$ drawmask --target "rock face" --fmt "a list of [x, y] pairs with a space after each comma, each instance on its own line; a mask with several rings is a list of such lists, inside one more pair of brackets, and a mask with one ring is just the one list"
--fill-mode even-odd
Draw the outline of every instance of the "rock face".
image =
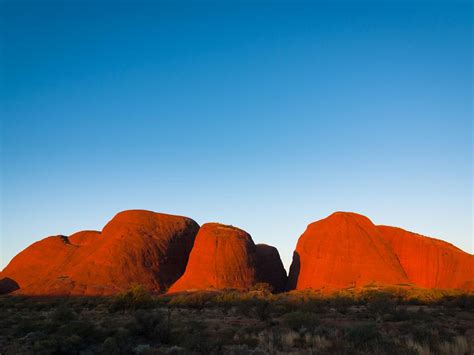
[[13, 292], [28, 295], [108, 295], [120, 292], [137, 283], [154, 292], [212, 289], [248, 289], [259, 282], [269, 283], [276, 292], [295, 289], [313, 289], [326, 293], [349, 288], [361, 288], [367, 285], [413, 285], [424, 288], [459, 289], [474, 292], [474, 257], [448, 243], [393, 227], [375, 225], [366, 217], [353, 213], [337, 212], [322, 220], [310, 224], [298, 241], [288, 279], [276, 248], [263, 244], [255, 245], [250, 235], [241, 229], [216, 223], [208, 223], [199, 228], [198, 224], [189, 218], [138, 210], [120, 212], [100, 231], [82, 231], [69, 236], [58, 235], [45, 238], [33, 244], [17, 255], [0, 274], [0, 294]]
[[257, 264], [257, 278], [259, 282], [267, 283], [272, 286], [274, 292], [279, 292], [285, 291], [287, 282], [287, 275], [280, 257], [278, 250], [274, 247], [264, 244], [256, 244]]
[[474, 256], [467, 253], [446, 242], [412, 233], [399, 228], [384, 226], [377, 226], [383, 238], [388, 241], [398, 258], [402, 267], [405, 271], [410, 282], [418, 286], [426, 288], [451, 289], [460, 289], [468, 291], [474, 291]]
[[170, 288], [169, 292], [174, 292], [186, 290], [209, 289], [223, 289], [227, 288], [238, 289], [245, 289], [249, 288], [257, 282], [256, 265], [256, 247], [249, 234], [242, 230], [235, 227], [214, 223], [207, 223], [200, 228], [190, 255], [188, 264], [182, 277]]
[[61, 236], [49, 237], [35, 243], [17, 255], [3, 271], [2, 276], [13, 280], [21, 287], [17, 292], [24, 294], [87, 295], [104, 295], [117, 293], [135, 284], [141, 284], [153, 291], [163, 291], [181, 276], [185, 269], [199, 226], [192, 219], [140, 210], [132, 210], [119, 213], [103, 228], [102, 232], [86, 231], [75, 233], [69, 237]]
[[289, 289], [302, 289], [311, 288], [329, 292], [334, 290], [352, 287], [359, 287], [375, 282], [379, 284], [394, 284], [407, 282], [407, 277], [396, 256], [390, 246], [381, 236], [379, 231], [368, 218], [354, 213], [335, 213], [327, 218], [311, 224], [299, 239], [290, 269], [289, 284]]
[[288, 289], [312, 289], [328, 292], [349, 288], [359, 288], [369, 284], [384, 285], [412, 284], [418, 287], [473, 290], [474, 280], [474, 257], [445, 242], [411, 233], [398, 228], [382, 226], [376, 226], [366, 217], [352, 213], [337, 212], [323, 220], [310, 224], [299, 240], [293, 257], [288, 284]]

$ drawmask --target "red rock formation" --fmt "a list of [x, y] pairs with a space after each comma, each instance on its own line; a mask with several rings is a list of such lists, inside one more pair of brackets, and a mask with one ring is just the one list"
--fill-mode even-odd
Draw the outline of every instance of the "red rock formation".
[[309, 225], [299, 240], [295, 251], [289, 277], [289, 289], [315, 289], [327, 292], [352, 287], [361, 287], [365, 285], [374, 283], [384, 285], [390, 285], [408, 282], [407, 277], [396, 256], [387, 241], [383, 239], [377, 227], [366, 217], [352, 213], [337, 212], [324, 219]]
[[256, 267], [256, 247], [249, 234], [244, 231], [234, 227], [215, 223], [203, 224], [196, 237], [195, 243], [190, 255], [188, 264], [182, 277], [170, 288], [169, 292], [174, 292], [186, 290], [209, 289], [222, 289], [226, 288], [239, 289], [247, 289], [257, 282]]
[[[170, 292], [194, 289], [222, 288], [248, 289], [258, 282], [267, 282], [277, 291], [284, 290], [286, 276], [277, 249], [266, 245], [255, 245], [248, 233], [237, 228], [213, 223], [206, 224], [200, 229], [196, 222], [188, 218], [138, 210], [118, 213], [101, 231], [82, 231], [69, 236], [52, 236], [36, 242], [17, 255], [0, 274], [0, 293], [14, 292], [35, 295], [105, 295], [117, 293], [135, 284], [140, 284], [152, 291], [163, 291], [172, 285]], [[310, 288], [328, 292], [352, 287], [357, 288], [370, 284], [385, 285], [410, 284], [426, 288], [459, 289], [474, 291], [474, 257], [445, 242], [408, 232], [398, 228], [373, 225], [369, 219], [358, 214], [338, 212], [320, 221], [310, 224], [299, 240], [295, 251], [288, 282], [288, 289], [303, 289]]]
[[51, 279], [59, 277], [57, 273], [67, 258], [72, 256], [78, 248], [69, 243], [68, 238], [64, 236], [51, 236], [34, 243], [14, 257], [12, 260], [2, 272], [2, 274], [14, 280], [19, 284], [20, 289], [36, 283], [46, 282]]
[[424, 288], [459, 289], [474, 292], [474, 256], [466, 253], [446, 242], [408, 232], [398, 228], [383, 226], [376, 226], [366, 217], [352, 213], [338, 212], [320, 221], [310, 224], [299, 240], [294, 255], [289, 277], [289, 289], [302, 289], [311, 288], [328, 292], [353, 287], [358, 288], [368, 284], [388, 285], [409, 284]]
[[183, 274], [199, 225], [189, 218], [138, 210], [120, 212], [105, 226], [102, 232], [86, 231], [73, 234], [68, 238], [63, 236], [49, 237], [35, 243], [16, 256], [2, 272], [5, 277], [10, 277], [20, 285], [19, 294], [59, 294], [63, 295], [74, 294], [100, 295], [117, 293], [133, 284], [141, 284], [153, 291], [161, 291], [167, 288]]
[[381, 236], [389, 243], [396, 254], [411, 283], [424, 288], [455, 289], [462, 289], [470, 291], [474, 291], [474, 256], [469, 254], [446, 242], [436, 239], [409, 232], [399, 228], [384, 226], [378, 226]]
[[267, 283], [272, 287], [275, 292], [280, 292], [285, 291], [287, 280], [286, 272], [277, 249], [274, 247], [264, 244], [256, 244], [257, 262], [257, 278], [259, 282]]

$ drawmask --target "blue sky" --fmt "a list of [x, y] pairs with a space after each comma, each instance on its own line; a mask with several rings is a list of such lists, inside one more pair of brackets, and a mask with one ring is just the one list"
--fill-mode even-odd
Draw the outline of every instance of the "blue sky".
[[257, 241], [277, 246], [287, 267], [298, 238], [309, 223], [339, 210], [361, 212], [378, 224], [394, 225], [451, 242], [472, 254], [474, 250], [472, 200], [472, 4], [466, 1], [376, 2], [349, 1], [321, 2], [248, 1], [232, 2], [172, 2], [122, 1], [46, 2], [2, 1], [1, 35], [2, 197], [0, 268], [28, 244], [48, 235], [69, 234], [82, 229], [100, 229], [117, 211], [137, 208], [190, 216], [200, 223], [215, 221], [242, 227]]

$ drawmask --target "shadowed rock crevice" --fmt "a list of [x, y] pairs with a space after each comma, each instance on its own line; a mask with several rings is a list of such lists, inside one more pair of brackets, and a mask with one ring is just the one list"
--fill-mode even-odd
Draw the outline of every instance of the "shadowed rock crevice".
[[295, 251], [293, 254], [293, 258], [290, 267], [289, 276], [288, 274], [287, 290], [292, 290], [296, 289], [296, 287], [300, 271], [300, 258], [299, 253]]
[[19, 285], [16, 281], [12, 279], [7, 277], [3, 278], [0, 277], [0, 295], [3, 294], [7, 294], [15, 291], [19, 289], [20, 287]]
[[264, 244], [256, 244], [257, 260], [257, 280], [268, 284], [271, 286], [274, 292], [282, 292], [286, 290], [287, 279], [287, 275], [280, 257], [278, 250], [274, 247]]

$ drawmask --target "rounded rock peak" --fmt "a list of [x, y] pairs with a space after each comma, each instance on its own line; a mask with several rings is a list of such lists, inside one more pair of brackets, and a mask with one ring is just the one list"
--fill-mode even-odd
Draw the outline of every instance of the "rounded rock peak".
[[335, 212], [327, 217], [311, 223], [307, 227], [306, 232], [323, 231], [330, 233], [334, 233], [338, 234], [342, 233], [357, 234], [361, 229], [368, 233], [377, 233], [376, 227], [372, 221], [366, 216], [357, 213], [349, 212]]
[[263, 282], [269, 284], [275, 292], [280, 292], [285, 290], [287, 282], [287, 275], [282, 262], [277, 248], [266, 244], [257, 244], [256, 247], [257, 273], [257, 278], [259, 282]]
[[185, 271], [181, 278], [169, 289], [169, 292], [175, 292], [188, 290], [207, 289], [222, 289], [226, 288], [241, 289], [249, 289], [256, 281], [256, 247], [250, 235], [245, 231], [233, 226], [216, 223], [206, 223], [200, 228], [195, 240], [193, 248], [190, 254], [188, 263]]
[[170, 220], [183, 219], [192, 221], [192, 219], [187, 217], [156, 212], [147, 210], [134, 209], [132, 210], [125, 210], [118, 213], [105, 225], [104, 230], [110, 223], [121, 223], [125, 224], [130, 223], [134, 224], [138, 223], [142, 224], [148, 222], [157, 218], [164, 220]]
[[230, 225], [222, 224], [214, 222], [209, 222], [211, 223], [206, 223], [201, 226], [200, 231], [202, 233], [211, 234], [215, 236], [243, 236], [251, 238], [249, 233], [237, 227]]
[[261, 250], [261, 253], [266, 255], [269, 254], [274, 254], [275, 252], [278, 253], [278, 251], [276, 247], [263, 243], [259, 243], [255, 245]]
[[368, 223], [373, 225], [373, 222], [367, 217], [361, 214], [360, 214], [353, 212], [340, 211], [336, 211], [327, 217], [316, 222], [315, 222], [311, 224], [317, 223], [323, 221], [330, 222], [339, 223], [342, 221], [365, 224]]
[[289, 288], [303, 289], [310, 288], [327, 291], [352, 287], [362, 287], [373, 282], [385, 284], [394, 284], [406, 282], [406, 276], [395, 254], [386, 241], [382, 238], [378, 229], [367, 217], [356, 213], [344, 212], [336, 212], [325, 218], [309, 225], [305, 232], [299, 238], [290, 269]]
[[102, 232], [104, 236], [108, 236], [112, 235], [116, 236], [120, 236], [124, 234], [129, 234], [130, 230], [135, 230], [139, 232], [147, 230], [149, 232], [152, 230], [166, 230], [170, 228], [175, 229], [185, 229], [191, 226], [192, 228], [197, 230], [200, 226], [195, 221], [188, 217], [161, 213], [145, 210], [126, 210], [116, 214], [103, 228]]
[[101, 236], [101, 232], [92, 230], [86, 230], [84, 231], [80, 231], [73, 234], [68, 237], [68, 240], [71, 244], [79, 246], [83, 246], [92, 244], [95, 241]]

